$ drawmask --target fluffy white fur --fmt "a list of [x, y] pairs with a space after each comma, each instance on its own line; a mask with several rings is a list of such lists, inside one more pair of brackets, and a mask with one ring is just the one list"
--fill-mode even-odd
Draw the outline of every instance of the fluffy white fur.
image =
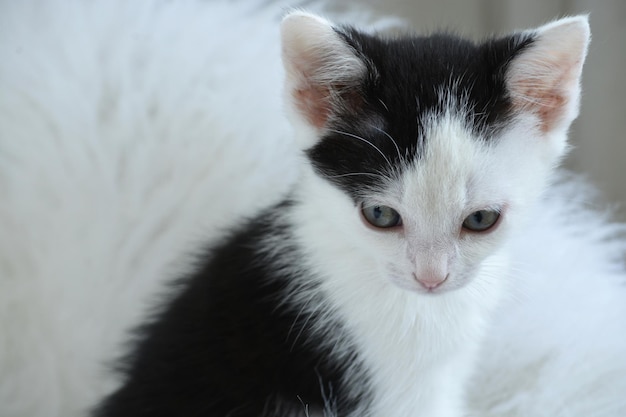
[[[307, 202], [296, 215], [294, 225], [299, 225], [298, 235], [308, 251], [304, 261], [325, 277], [323, 286], [331, 298], [334, 309], [344, 318], [359, 347], [374, 383], [375, 408], [365, 415], [396, 417], [416, 415], [433, 416], [461, 416], [464, 383], [474, 364], [474, 357], [484, 328], [506, 281], [506, 262], [499, 246], [502, 240], [492, 234], [479, 243], [457, 242], [459, 227], [465, 207], [450, 207], [451, 194], [463, 203], [466, 196], [458, 196], [459, 189], [464, 191], [468, 172], [476, 171], [477, 158], [463, 158], [458, 155], [482, 155], [475, 140], [467, 136], [466, 130], [450, 118], [442, 120], [432, 129], [436, 135], [456, 139], [442, 148], [434, 148], [423, 161], [428, 165], [409, 170], [402, 181], [385, 194], [373, 196], [377, 204], [387, 204], [399, 210], [403, 218], [404, 233], [376, 230], [366, 225], [350, 199], [311, 172], [301, 186], [302, 200]], [[429, 295], [412, 277], [415, 268], [441, 255], [452, 253], [449, 266], [452, 277]], [[475, 277], [471, 284], [454, 291], [444, 292], [463, 284]], [[442, 174], [440, 158], [445, 159], [448, 170]], [[478, 277], [468, 276], [476, 268], [481, 268]], [[437, 187], [439, 181], [446, 184], [447, 191]], [[450, 236], [441, 225], [450, 225]], [[481, 264], [488, 252], [489, 260]]]
[[128, 330], [140, 322], [163, 289], [161, 284], [184, 268], [191, 253], [239, 218], [272, 200], [289, 183], [292, 171], [288, 124], [282, 119], [282, 73], [277, 41], [281, 10], [254, 11], [254, 19], [241, 17], [256, 5], [234, 7], [224, 2], [146, 2], [65, 0], [4, 2], [0, 3], [0, 261], [0, 415], [4, 417], [68, 417], [85, 415], [85, 409], [116, 383], [109, 369], [129, 338]]
[[[162, 292], [164, 281], [185, 267], [186, 255], [242, 216], [269, 202], [286, 189], [295, 174], [295, 157], [281, 102], [282, 73], [278, 44], [280, 7], [259, 8], [213, 2], [23, 1], [0, 4], [0, 263], [0, 416], [83, 416], [87, 408], [118, 382], [106, 367], [122, 350], [129, 328], [142, 321], [155, 294]], [[553, 187], [527, 218], [524, 231], [511, 244], [515, 297], [500, 307], [494, 324], [485, 323], [487, 339], [468, 395], [473, 417], [617, 417], [626, 414], [626, 286], [620, 259], [626, 244], [618, 235], [622, 228], [586, 206], [590, 194], [580, 182], [567, 180]], [[395, 367], [411, 350], [381, 351], [373, 340], [364, 354], [388, 360]], [[386, 324], [366, 319], [357, 308], [347, 311], [363, 329]], [[380, 383], [403, 388], [408, 382], [386, 376], [393, 368], [380, 369]], [[378, 297], [362, 287], [344, 292], [353, 297]], [[396, 301], [408, 311], [408, 293], [397, 291]], [[418, 324], [405, 316], [398, 319], [407, 329]], [[442, 295], [458, 298], [470, 288]], [[459, 377], [453, 367], [442, 379]], [[446, 310], [437, 317], [454, 314]], [[377, 313], [374, 307], [363, 314]]]
[[[396, 209], [402, 218], [402, 228], [383, 230], [367, 226], [351, 199], [322, 178], [306, 169], [304, 182], [299, 183], [301, 207], [292, 223], [306, 252], [303, 260], [321, 276], [333, 310], [345, 320], [373, 382], [372, 408], [354, 415], [397, 417], [415, 416], [452, 417], [464, 415], [465, 382], [474, 366], [476, 353], [485, 328], [509, 278], [508, 239], [522, 231], [529, 203], [536, 199], [565, 148], [566, 130], [578, 111], [579, 79], [589, 36], [588, 24], [584, 18], [570, 18], [538, 29], [538, 40], [512, 61], [508, 83], [515, 94], [533, 98], [518, 104], [518, 114], [495, 142], [480, 141], [466, 124], [464, 102], [444, 90], [440, 99], [449, 108], [445, 115], [432, 114], [424, 124], [425, 155], [401, 170], [400, 178], [389, 178], [379, 191], [363, 196], [363, 205], [384, 205]], [[312, 136], [304, 144], [314, 143], [332, 116], [334, 102], [326, 103], [337, 79], [357, 84], [363, 73], [346, 71], [346, 63], [357, 58], [327, 21], [298, 11], [286, 17], [283, 23], [283, 58], [288, 69], [287, 96], [304, 127], [296, 129]], [[473, 212], [485, 209], [501, 210], [501, 222], [488, 233], [459, 232], [464, 219]], [[437, 288], [427, 290], [423, 281], [448, 277]], [[330, 108], [328, 117], [319, 117], [318, 111]], [[304, 85], [292, 81], [309, 78], [314, 81]], [[317, 313], [320, 307], [312, 303], [308, 308]], [[549, 72], [543, 60], [550, 60]], [[354, 140], [368, 140], [352, 135]]]

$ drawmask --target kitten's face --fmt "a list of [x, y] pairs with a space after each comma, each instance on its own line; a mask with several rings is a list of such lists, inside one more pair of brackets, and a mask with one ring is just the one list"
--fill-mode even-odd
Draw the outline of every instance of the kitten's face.
[[[334, 239], [344, 239], [354, 252], [377, 264], [377, 273], [401, 288], [425, 294], [437, 294], [465, 286], [487, 264], [500, 261], [495, 255], [501, 249], [510, 230], [522, 224], [526, 206], [539, 192], [555, 155], [550, 146], [536, 146], [535, 139], [521, 123], [501, 130], [496, 137], [486, 141], [470, 128], [459, 109], [453, 107], [450, 111], [424, 120], [422, 134], [423, 144], [418, 157], [403, 158], [402, 162], [393, 159], [398, 156], [395, 143], [403, 154], [402, 143], [383, 127], [359, 131], [359, 138], [331, 133], [326, 140], [355, 147], [352, 152], [363, 153], [369, 147], [374, 155], [388, 143], [394, 151], [385, 155], [393, 167], [389, 171], [378, 166], [379, 174], [365, 169], [346, 169], [340, 173], [318, 172], [314, 177], [310, 195], [314, 200], [310, 216], [324, 216], [329, 229], [336, 232]], [[352, 182], [328, 186], [330, 178]]]
[[[531, 163], [548, 157], [548, 150], [527, 159], [518, 156], [533, 151], [541, 152], [540, 148], [528, 146], [533, 138], [525, 138], [518, 129], [512, 128], [493, 141], [481, 141], [455, 110], [447, 114], [431, 118], [424, 131], [424, 147], [419, 158], [413, 158], [396, 166], [396, 171], [378, 179], [379, 183], [366, 189], [359, 197], [351, 201], [351, 209], [338, 217], [358, 217], [358, 221], [349, 223], [351, 232], [344, 232], [370, 260], [375, 258], [381, 274], [402, 288], [423, 293], [439, 293], [458, 288], [468, 283], [490, 256], [499, 251], [510, 229], [521, 223], [527, 201], [538, 193], [546, 173], [546, 165]], [[374, 145], [385, 139], [371, 135], [368, 140]]]
[[588, 28], [583, 17], [564, 20], [530, 32], [477, 45], [447, 36], [382, 40], [349, 29], [337, 30], [321, 19], [301, 12], [288, 16], [283, 24], [284, 59], [287, 71], [287, 91], [295, 109], [308, 157], [316, 175], [312, 204], [337, 233], [333, 240], [342, 240], [375, 263], [378, 273], [403, 289], [430, 294], [445, 292], [467, 285], [501, 248], [508, 231], [521, 223], [525, 209], [538, 195], [552, 167], [565, 150], [565, 131], [577, 113], [580, 71], [588, 39]]

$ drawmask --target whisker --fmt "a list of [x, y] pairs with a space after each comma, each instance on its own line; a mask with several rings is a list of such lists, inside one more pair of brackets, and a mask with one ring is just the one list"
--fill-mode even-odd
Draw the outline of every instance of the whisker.
[[385, 160], [390, 167], [392, 166], [391, 162], [389, 160], [381, 150], [371, 142], [366, 139], [361, 137], [357, 135], [342, 131], [335, 130], [333, 129], [328, 129], [331, 131], [335, 133], [340, 134], [354, 138], [362, 141], [368, 144], [378, 151], [378, 152]]
[[326, 178], [337, 178], [349, 176], [353, 176], [360, 175], [369, 176], [377, 178], [383, 178], [383, 176], [379, 174], [373, 173], [368, 173], [362, 172], [364, 173], [349, 173], [334, 175], [325, 175]]
[[391, 140], [395, 147], [398, 155], [399, 159], [402, 160], [401, 152], [397, 143], [393, 138], [392, 136], [382, 129], [378, 128], [377, 126], [371, 125], [374, 129], [385, 135], [385, 136]]
[[389, 111], [389, 110], [387, 106], [382, 100], [383, 99], [378, 99], [378, 100], [383, 106], [388, 113]]

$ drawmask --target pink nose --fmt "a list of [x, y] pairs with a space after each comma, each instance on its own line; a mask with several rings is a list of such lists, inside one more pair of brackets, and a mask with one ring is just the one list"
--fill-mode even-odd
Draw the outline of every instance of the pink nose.
[[432, 290], [438, 287], [448, 279], [449, 273], [444, 276], [433, 274], [424, 275], [419, 277], [414, 274], [414, 278], [424, 287], [428, 290]]

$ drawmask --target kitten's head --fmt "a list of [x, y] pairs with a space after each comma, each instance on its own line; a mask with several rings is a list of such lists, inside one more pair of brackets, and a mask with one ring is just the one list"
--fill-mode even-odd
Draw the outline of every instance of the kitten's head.
[[566, 150], [566, 132], [578, 112], [580, 91], [579, 81], [589, 39], [587, 17], [566, 18], [532, 30], [477, 44], [445, 34], [423, 37], [380, 38], [346, 27], [336, 27], [324, 19], [304, 12], [293, 12], [282, 23], [283, 58], [286, 71], [286, 92], [314, 178], [310, 183], [317, 196], [313, 204], [339, 234], [352, 240], [355, 248], [374, 260], [382, 274], [402, 288], [425, 293], [436, 293], [460, 287], [471, 281], [489, 256], [497, 252], [509, 230], [520, 222], [526, 208], [538, 196], [550, 173]]

